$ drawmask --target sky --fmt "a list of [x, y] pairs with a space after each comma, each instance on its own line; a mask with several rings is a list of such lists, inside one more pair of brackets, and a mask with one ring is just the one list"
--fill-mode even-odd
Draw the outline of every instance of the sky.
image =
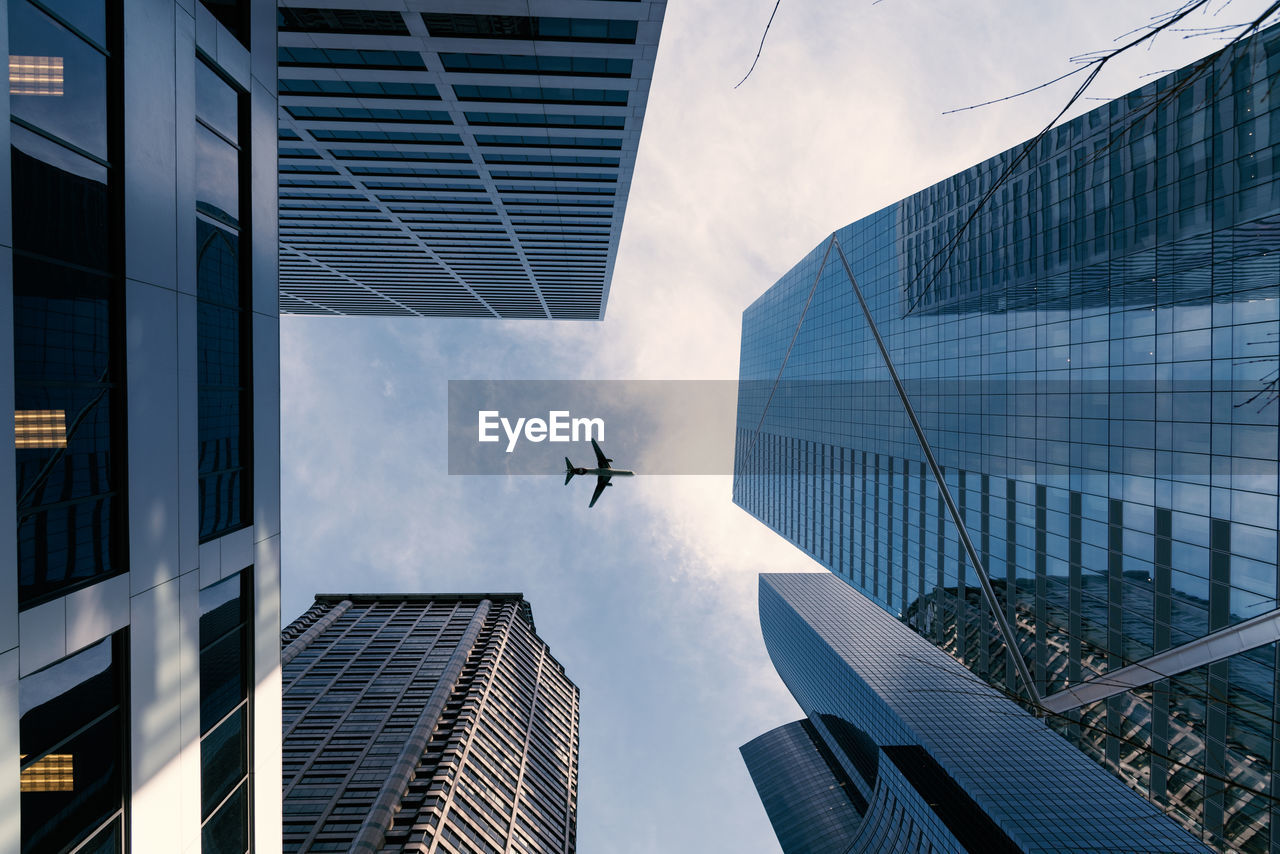
[[[446, 407], [448, 380], [735, 380], [742, 310], [833, 230], [1029, 138], [1057, 113], [1075, 86], [1070, 83], [973, 111], [947, 112], [1038, 85], [1071, 69], [1071, 57], [1100, 49], [1174, 5], [1172, 1], [949, 2], [914, 0], [782, 0], [755, 72], [736, 90], [754, 55], [774, 0], [679, 0], [668, 6], [605, 321], [282, 317], [283, 619], [289, 623], [321, 592], [521, 591], [531, 603], [539, 633], [582, 691], [578, 850], [622, 854], [775, 853], [780, 850], [736, 750], [742, 743], [803, 715], [773, 671], [760, 637], [756, 608], [757, 573], [822, 568], [731, 503], [731, 477], [654, 475], [620, 483], [588, 511], [590, 485], [575, 480], [567, 489], [559, 477], [448, 475]], [[1078, 113], [1212, 51], [1217, 42], [1172, 32], [1103, 75]], [[1244, 20], [1261, 4], [1236, 0], [1195, 25]], [[732, 444], [730, 417], [709, 420], [708, 435]], [[605, 448], [623, 468], [633, 461], [606, 440]]]

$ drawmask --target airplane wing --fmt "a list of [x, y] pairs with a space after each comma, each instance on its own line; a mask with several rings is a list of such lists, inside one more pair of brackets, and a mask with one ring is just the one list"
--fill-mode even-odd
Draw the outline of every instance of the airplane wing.
[[600, 447], [594, 438], [591, 441], [593, 446], [598, 464], [599, 468], [607, 468], [612, 461], [604, 455]]
[[611, 478], [604, 476], [598, 476], [597, 484], [589, 504], [589, 508], [594, 506], [596, 502], [610, 482]]

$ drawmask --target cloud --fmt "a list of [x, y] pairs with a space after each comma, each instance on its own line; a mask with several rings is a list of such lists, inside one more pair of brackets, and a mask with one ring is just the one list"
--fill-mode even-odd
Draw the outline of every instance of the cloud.
[[[941, 113], [1038, 84], [1069, 69], [1069, 56], [1100, 47], [1165, 7], [1155, 2], [1120, 11], [1102, 0], [1065, 4], [783, 3], [757, 69], [740, 89], [731, 89], [749, 66], [772, 1], [689, 0], [669, 4], [605, 322], [601, 323], [286, 317], [282, 321], [285, 615], [295, 616], [317, 591], [523, 590], [532, 602], [540, 632], [583, 690], [580, 848], [624, 854], [684, 851], [778, 851], [735, 749], [739, 744], [800, 715], [766, 659], [755, 613], [756, 573], [819, 568], [799, 551], [731, 504], [728, 477], [637, 477], [587, 509], [589, 486], [552, 477], [449, 477], [446, 472], [445, 390], [448, 379], [736, 379], [741, 311], [831, 231], [1025, 139], [1039, 129], [1066, 96], [1064, 88], [954, 116]], [[1212, 45], [1170, 38], [1117, 69], [1101, 90], [1112, 97], [1139, 85], [1141, 72], [1184, 64]]]

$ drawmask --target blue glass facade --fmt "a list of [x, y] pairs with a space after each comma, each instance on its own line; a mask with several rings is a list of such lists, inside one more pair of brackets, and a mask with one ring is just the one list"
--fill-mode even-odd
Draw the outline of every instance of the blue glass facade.
[[[1204, 852], [1204, 848], [1153, 805], [1142, 800], [1035, 719], [925, 640], [901, 629], [895, 619], [828, 573], [762, 574], [759, 587], [760, 622], [764, 641], [777, 672], [808, 717], [806, 724], [850, 785], [863, 820], [843, 833], [841, 854], [992, 854], [1092, 852]], [[743, 753], [785, 852], [823, 850], [789, 846], [799, 823], [819, 829], [810, 798], [779, 803], [772, 781], [809, 774], [815, 762], [811, 755], [788, 756], [775, 731], [760, 737], [769, 743], [763, 755]]]
[[[1048, 698], [1150, 659], [1160, 668], [1091, 703], [1051, 705], [1050, 724], [1216, 848], [1252, 852], [1280, 851], [1273, 838], [1278, 633], [1257, 634], [1277, 609], [1278, 345], [1280, 341], [1280, 115], [1270, 83], [1280, 75], [1280, 31], [1274, 28], [1232, 47], [1200, 70], [1184, 69], [1055, 129], [1026, 152], [1016, 147], [835, 232], [931, 444], [1040, 694]], [[992, 609], [982, 594], [838, 257], [825, 240], [744, 312], [734, 501], [996, 687], [1022, 691]]]
[[784, 854], [846, 854], [868, 808], [868, 802], [863, 790], [855, 784], [810, 721], [800, 720], [778, 727], [742, 746], [740, 751]]

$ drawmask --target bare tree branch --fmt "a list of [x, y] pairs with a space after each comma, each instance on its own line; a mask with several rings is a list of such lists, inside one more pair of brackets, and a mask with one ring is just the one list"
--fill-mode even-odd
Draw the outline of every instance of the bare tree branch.
[[[1054, 117], [1030, 140], [1023, 145], [1018, 153], [996, 178], [953, 234], [921, 267], [921, 273], [906, 285], [909, 293], [930, 267], [936, 265], [932, 274], [907, 307], [908, 313], [917, 308], [946, 268], [967, 231], [987, 204], [1012, 176], [1036, 147], [1077, 103], [1086, 98], [1086, 92], [1109, 61], [1138, 46], [1149, 43], [1159, 34], [1170, 30], [1194, 12], [1208, 5], [1211, 0], [1188, 0], [1183, 5], [1163, 15], [1152, 18], [1157, 22], [1129, 33], [1143, 33], [1118, 47], [1102, 54], [1085, 54], [1084, 65], [1043, 85], [974, 106], [984, 106], [1018, 97], [1087, 70], [1085, 79]], [[1219, 26], [1212, 29], [1217, 32], [1233, 29], [1239, 30], [1223, 50], [1231, 49], [1249, 35], [1259, 30], [1265, 22], [1280, 10], [1280, 0], [1275, 0], [1250, 22], [1231, 26]], [[1155, 99], [1149, 109], [1134, 120], [1139, 122], [1172, 97], [1184, 90], [1213, 63], [1213, 55], [1193, 65], [1191, 74]]]
[[754, 70], [762, 52], [764, 43], [773, 20], [782, 0], [777, 0], [767, 23], [764, 33], [763, 33], [757, 53], [747, 73], [733, 88], [736, 89], [742, 85]]

